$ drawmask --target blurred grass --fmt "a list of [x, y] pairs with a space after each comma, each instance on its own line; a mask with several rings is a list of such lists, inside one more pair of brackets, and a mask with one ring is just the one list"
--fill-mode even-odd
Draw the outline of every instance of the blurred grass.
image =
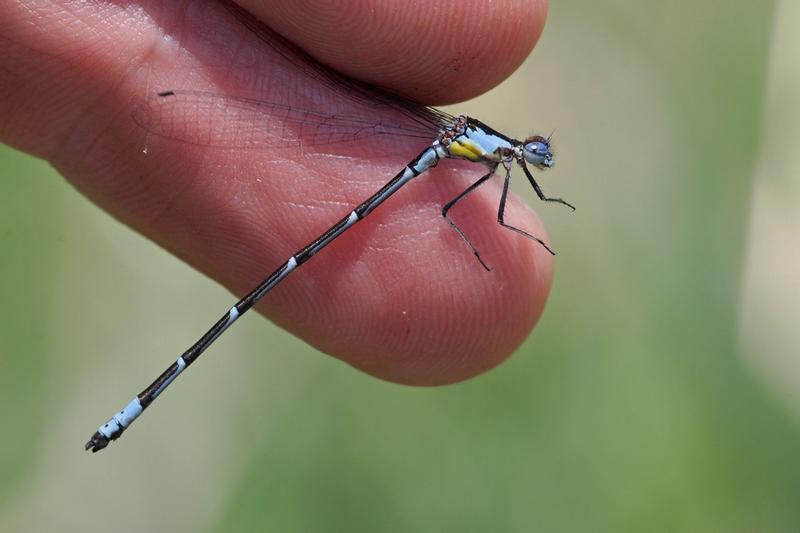
[[[748, 531], [800, 531], [800, 438], [795, 421], [741, 360], [737, 321], [751, 180], [759, 148], [773, 3], [642, 2], [567, 0], [552, 4], [547, 30], [535, 54], [511, 80], [491, 93], [457, 108], [485, 119], [498, 129], [520, 135], [555, 128], [559, 165], [544, 178], [545, 188], [577, 204], [577, 213], [537, 206], [559, 251], [555, 288], [541, 324], [512, 360], [490, 374], [457, 386], [419, 390], [378, 382], [319, 354], [258, 320], [248, 322], [186, 381], [170, 401], [127, 437], [125, 457], [84, 457], [79, 447], [98, 408], [121, 401], [116, 391], [134, 390], [164, 361], [164, 346], [181, 346], [230, 299], [223, 291], [90, 207], [42, 164], [2, 149], [2, 316], [0, 418], [6, 428], [0, 465], [0, 524], [24, 524], [27, 530], [100, 530], [96, 518], [113, 519], [115, 530], [320, 531]], [[225, 400], [200, 412], [190, 403], [215, 377], [223, 381]], [[145, 311], [154, 302], [187, 310], [165, 325]], [[126, 478], [106, 493], [81, 496], [121, 469]], [[186, 440], [163, 443], [156, 432], [167, 423], [175, 424]], [[90, 387], [101, 380], [105, 386], [95, 402]], [[60, 423], [46, 436], [43, 423], [56, 417]]]
[[51, 270], [58, 232], [54, 219], [58, 217], [56, 193], [52, 186], [53, 179], [46, 163], [18, 154], [0, 144], [0, 160], [3, 177], [0, 181], [0, 272], [0, 346], [0, 420], [5, 427], [0, 444], [0, 504], [7, 501], [11, 492], [19, 485], [30, 468], [38, 443], [44, 409], [43, 396], [44, 377], [40, 369], [45, 366], [48, 344], [47, 331], [41, 327], [50, 319], [49, 310], [53, 282]]

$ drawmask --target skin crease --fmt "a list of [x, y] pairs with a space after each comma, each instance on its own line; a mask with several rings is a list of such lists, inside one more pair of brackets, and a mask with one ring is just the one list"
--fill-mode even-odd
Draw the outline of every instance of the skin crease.
[[542, 31], [546, 12], [546, 1], [523, 2], [507, 0], [459, 2], [359, 0], [344, 2], [325, 0], [309, 0], [286, 2], [248, 0], [240, 3], [283, 35], [291, 35], [294, 42], [311, 51], [316, 58], [342, 72], [377, 85], [388, 87], [430, 105], [450, 104], [474, 97], [499, 84], [527, 58]]
[[[0, 4], [0, 141], [49, 160], [75, 187], [106, 211], [242, 296], [295, 252], [383, 185], [425, 146], [400, 141], [392, 154], [372, 154], [369, 147], [306, 158], [295, 149], [220, 151], [148, 136], [130, 120], [134, 104], [157, 90], [188, 88], [233, 94], [257, 94], [264, 83], [275, 83], [261, 43], [214, 2], [61, 2], [40, 0]], [[256, 309], [317, 348], [375, 376], [400, 383], [430, 386], [470, 378], [502, 362], [527, 336], [544, 308], [552, 277], [552, 258], [541, 246], [499, 226], [496, 221], [500, 179], [491, 180], [450, 212], [493, 269], [487, 273], [440, 215], [440, 208], [481, 175], [479, 165], [447, 160], [415, 180], [281, 283]], [[358, 1], [342, 3], [315, 1], [293, 3], [249, 2], [247, 7], [303, 46], [314, 56], [351, 74], [432, 103], [458, 101], [489, 89], [514, 70], [531, 50], [542, 28], [546, 9], [545, 2]], [[546, 239], [544, 230], [532, 211], [510, 196], [505, 220]], [[174, 348], [177, 357], [194, 339]], [[172, 302], [156, 302], [163, 310]]]

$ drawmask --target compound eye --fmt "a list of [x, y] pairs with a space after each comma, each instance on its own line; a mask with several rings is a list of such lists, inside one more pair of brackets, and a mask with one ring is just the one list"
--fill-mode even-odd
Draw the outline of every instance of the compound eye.
[[536, 141], [537, 142], [532, 142], [528, 144], [528, 145], [533, 153], [543, 156], [547, 154], [549, 150], [549, 148], [546, 144], [542, 142]]
[[548, 167], [553, 166], [553, 158], [547, 141], [541, 138], [536, 138], [528, 142], [523, 147], [523, 154], [526, 161], [538, 167]]

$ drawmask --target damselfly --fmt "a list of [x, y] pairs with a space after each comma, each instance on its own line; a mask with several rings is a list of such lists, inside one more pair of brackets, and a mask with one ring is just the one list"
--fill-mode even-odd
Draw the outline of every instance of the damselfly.
[[[541, 239], [504, 222], [504, 214], [512, 167], [519, 166], [540, 199], [574, 208], [564, 200], [546, 196], [531, 172], [529, 166], [541, 171], [554, 166], [549, 137], [533, 136], [521, 141], [505, 136], [472, 117], [451, 115], [379, 89], [345, 78], [325, 68], [236, 8], [228, 6], [229, 11], [243, 23], [291, 68], [311, 83], [321, 84], [341, 101], [343, 110], [315, 109], [310, 105], [315, 100], [296, 96], [292, 90], [275, 91], [267, 101], [192, 90], [167, 90], [145, 99], [136, 106], [133, 115], [134, 121], [152, 135], [208, 147], [239, 148], [267, 148], [291, 144], [322, 147], [377, 138], [427, 138], [431, 143], [380, 189], [314, 240], [293, 255], [229, 310], [151, 384], [97, 430], [84, 448], [97, 452], [116, 439], [169, 385], [185, 368], [191, 364], [232, 324], [293, 271], [370, 213], [404, 185], [448, 157], [482, 164], [487, 172], [441, 208], [441, 214], [466, 244], [484, 268], [490, 270], [468, 238], [448, 216], [450, 209], [501, 169], [504, 177], [497, 218], [499, 224], [537, 242], [551, 253], [551, 249]], [[385, 112], [386, 120], [374, 121], [376, 107]]]

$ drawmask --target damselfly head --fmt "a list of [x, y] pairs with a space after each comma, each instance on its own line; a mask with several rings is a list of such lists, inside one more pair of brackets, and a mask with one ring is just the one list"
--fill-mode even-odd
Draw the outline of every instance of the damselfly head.
[[554, 166], [554, 158], [550, 148], [550, 142], [549, 138], [545, 138], [537, 135], [527, 139], [524, 143], [522, 152], [525, 160], [540, 169], [550, 168]]

